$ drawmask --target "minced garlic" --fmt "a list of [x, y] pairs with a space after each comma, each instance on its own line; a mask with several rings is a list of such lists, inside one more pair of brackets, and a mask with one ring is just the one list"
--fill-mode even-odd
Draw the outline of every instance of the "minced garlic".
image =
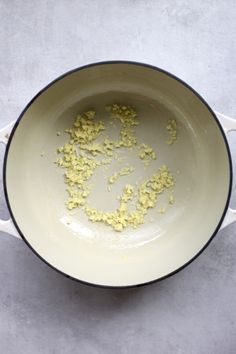
[[79, 144], [81, 149], [84, 145], [85, 145], [95, 140], [99, 135], [102, 130], [105, 130], [105, 126], [103, 122], [101, 121], [97, 122], [94, 120], [96, 112], [91, 110], [91, 111], [84, 112], [82, 115], [78, 115], [71, 129], [67, 129], [66, 132], [69, 133], [71, 138], [75, 144]]
[[[59, 156], [56, 162], [58, 166], [65, 169], [65, 182], [67, 186], [68, 197], [66, 204], [69, 211], [81, 206], [91, 222], [101, 222], [112, 227], [116, 231], [122, 231], [125, 227], [130, 226], [135, 228], [139, 225], [144, 223], [145, 216], [150, 208], [154, 208], [157, 204], [159, 195], [163, 193], [168, 189], [173, 187], [175, 182], [173, 176], [166, 165], [161, 166], [155, 174], [145, 181], [141, 183], [136, 182], [135, 187], [129, 184], [125, 185], [121, 194], [118, 198], [118, 205], [116, 211], [104, 211], [96, 209], [88, 204], [87, 199], [92, 190], [88, 183], [97, 168], [106, 165], [102, 168], [106, 168], [115, 160], [122, 163], [123, 159], [114, 150], [122, 148], [136, 149], [139, 157], [146, 164], [156, 159], [156, 153], [148, 144], [138, 144], [137, 138], [135, 132], [135, 128], [139, 123], [137, 117], [137, 113], [132, 107], [124, 105], [114, 104], [106, 108], [114, 119], [118, 119], [121, 124], [119, 140], [113, 140], [108, 137], [98, 143], [97, 139], [106, 128], [104, 121], [95, 120], [95, 111], [91, 110], [78, 115], [72, 127], [66, 130], [70, 138], [68, 143], [57, 149]], [[108, 190], [111, 191], [111, 186], [119, 177], [128, 175], [134, 171], [133, 166], [125, 166], [108, 178]], [[167, 129], [170, 133], [171, 145], [176, 139], [176, 122], [173, 120], [168, 123]], [[169, 204], [173, 204], [174, 198], [172, 194], [169, 197]], [[157, 211], [165, 212], [164, 207]], [[132, 211], [129, 209], [132, 205]]]
[[135, 135], [135, 131], [133, 127], [138, 125], [139, 123], [137, 119], [137, 114], [133, 108], [129, 106], [122, 105], [116, 104], [111, 105], [113, 106], [108, 106], [107, 109], [111, 112], [112, 116], [121, 121], [122, 127], [120, 131], [120, 140], [117, 144], [117, 147], [130, 147], [130, 148], [137, 144], [137, 139]]
[[109, 184], [113, 184], [119, 177], [123, 176], [128, 175], [133, 172], [134, 172], [134, 168], [131, 166], [127, 166], [129, 167], [123, 167], [120, 171], [116, 172], [110, 177], [108, 178], [108, 182]]
[[[148, 180], [141, 184], [138, 190], [138, 195], [137, 200], [135, 204], [135, 211], [130, 212], [127, 205], [129, 201], [133, 199], [135, 195], [135, 188], [131, 185], [126, 185], [121, 196], [119, 198], [119, 206], [115, 211], [111, 212], [104, 212], [95, 208], [88, 206], [85, 207], [85, 211], [90, 220], [94, 222], [99, 221], [111, 226], [115, 231], [121, 231], [129, 225], [135, 228], [139, 225], [144, 223], [144, 218], [147, 213], [149, 208], [153, 208], [157, 205], [158, 195], [162, 194], [166, 189], [173, 187], [174, 183], [174, 178], [165, 165], [163, 165], [156, 174], [155, 174]], [[166, 211], [163, 208], [162, 212]]]
[[151, 160], [155, 160], [156, 158], [156, 153], [153, 149], [153, 148], [146, 144], [141, 144], [139, 148], [139, 152], [138, 155], [141, 160], [143, 160], [145, 165], [147, 166], [150, 162]]
[[177, 139], [177, 123], [175, 119], [171, 119], [173, 120], [169, 120], [167, 125], [166, 128], [169, 134], [169, 137], [167, 141], [166, 142], [167, 144], [172, 145]]

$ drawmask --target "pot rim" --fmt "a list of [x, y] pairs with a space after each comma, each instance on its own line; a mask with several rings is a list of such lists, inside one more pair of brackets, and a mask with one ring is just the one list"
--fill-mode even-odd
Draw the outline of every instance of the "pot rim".
[[[233, 174], [231, 153], [225, 133], [215, 113], [201, 95], [188, 84], [181, 79], [169, 72], [153, 65], [140, 62], [125, 60], [111, 60], [109, 61], [101, 61], [81, 66], [68, 71], [59, 76], [44, 87], [30, 100], [18, 117], [10, 135], [6, 148], [3, 164], [3, 188], [8, 209], [13, 222], [19, 234], [26, 244], [33, 252], [37, 256], [50, 267], [66, 277], [83, 284], [100, 288], [121, 289], [125, 289], [139, 287], [155, 283], [168, 278], [176, 274], [193, 262], [209, 245], [218, 232], [227, 212], [229, 205], [232, 189]], [[40, 255], [31, 245], [27, 240], [21, 231], [14, 216], [10, 203], [7, 190], [7, 181], [6, 172], [9, 149], [16, 130], [25, 113], [38, 97], [56, 82], [75, 72], [86, 69], [90, 67], [102, 65], [109, 65], [112, 64], [128, 64], [145, 67], [161, 72], [176, 80], [182, 84], [195, 94], [206, 107], [216, 122], [224, 140], [228, 158], [229, 166], [229, 188], [226, 203], [221, 217], [213, 233], [207, 242], [200, 250], [200, 251], [184, 264], [180, 267], [164, 276], [157, 278], [153, 280], [138, 284], [124, 285], [119, 286], [113, 285], [105, 285], [88, 282], [71, 276], [56, 268]]]

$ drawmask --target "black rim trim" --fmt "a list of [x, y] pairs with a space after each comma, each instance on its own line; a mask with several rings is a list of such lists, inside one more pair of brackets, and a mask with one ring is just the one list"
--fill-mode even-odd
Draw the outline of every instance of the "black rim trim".
[[[230, 199], [232, 188], [233, 171], [232, 168], [232, 159], [227, 139], [223, 129], [216, 115], [209, 105], [192, 87], [174, 75], [165, 70], [159, 68], [155, 66], [143, 63], [133, 61], [117, 60], [112, 61], [106, 61], [98, 62], [79, 67], [72, 70], [68, 71], [55, 79], [37, 93], [25, 107], [19, 116], [11, 132], [6, 148], [3, 165], [3, 187], [6, 200], [10, 215], [17, 230], [21, 237], [27, 245], [33, 252], [37, 256], [50, 267], [66, 277], [83, 284], [101, 288], [120, 289], [139, 287], [155, 283], [168, 278], [173, 275], [176, 274], [186, 267], [196, 259], [208, 246], [218, 232], [223, 221], [229, 206]], [[37, 252], [29, 243], [21, 231], [13, 214], [8, 196], [6, 178], [6, 172], [9, 149], [15, 132], [19, 124], [25, 113], [34, 101], [51, 86], [58, 81], [73, 73], [90, 67], [101, 65], [107, 65], [109, 64], [130, 64], [149, 68], [163, 73], [181, 83], [196, 95], [207, 108], [214, 118], [222, 134], [225, 144], [228, 156], [229, 168], [229, 188], [225, 208], [218, 224], [214, 232], [208, 241], [196, 255], [183, 265], [172, 272], [162, 277], [143, 283], [131, 285], [117, 286], [96, 284], [84, 281], [69, 275], [58, 269], [52, 265], [39, 254]]]

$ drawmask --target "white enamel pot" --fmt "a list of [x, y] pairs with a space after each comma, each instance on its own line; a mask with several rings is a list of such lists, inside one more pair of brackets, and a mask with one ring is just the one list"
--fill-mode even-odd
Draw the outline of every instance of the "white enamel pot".
[[[56, 79], [36, 95], [26, 107], [18, 119], [0, 131], [0, 139], [2, 143], [7, 144], [3, 170], [5, 195], [11, 218], [10, 220], [0, 222], [0, 230], [20, 238], [44, 261], [53, 268], [69, 277], [89, 284], [112, 287], [126, 287], [142, 285], [166, 278], [184, 268], [202, 252], [220, 229], [235, 221], [236, 212], [229, 208], [232, 183], [232, 168], [230, 152], [225, 133], [236, 129], [236, 121], [212, 110], [206, 102], [188, 85], [174, 76], [153, 66], [132, 62], [117, 61], [93, 64], [76, 69]], [[153, 222], [148, 221], [138, 229], [125, 231], [121, 233], [114, 232], [106, 226], [89, 222], [79, 209], [68, 224], [68, 212], [65, 207], [66, 192], [62, 173], [54, 163], [56, 156], [55, 150], [66, 141], [66, 134], [56, 135], [57, 131], [63, 132], [71, 123], [78, 112], [93, 107], [99, 112], [105, 104], [116, 101], [131, 104], [137, 109], [141, 122], [137, 132], [140, 141], [147, 142], [156, 149], [158, 157], [154, 165], [155, 169], [165, 162], [171, 170], [179, 170], [181, 174], [176, 178], [175, 195], [175, 203], [162, 216], [153, 210]], [[119, 184], [109, 195], [102, 187], [102, 176], [98, 176], [92, 197], [92, 201], [100, 203], [102, 207], [115, 208]], [[175, 117], [178, 124], [178, 141], [170, 147], [165, 142], [164, 129], [167, 118]], [[146, 172], [137, 166], [136, 177]]]

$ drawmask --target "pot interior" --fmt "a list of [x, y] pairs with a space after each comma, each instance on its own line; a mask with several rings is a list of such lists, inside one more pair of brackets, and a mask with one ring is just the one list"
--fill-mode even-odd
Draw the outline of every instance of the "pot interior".
[[[20, 231], [33, 249], [52, 266], [72, 277], [94, 284], [114, 286], [126, 286], [145, 283], [165, 276], [181, 267], [192, 259], [206, 244], [214, 233], [222, 217], [227, 203], [230, 186], [230, 168], [226, 143], [218, 124], [211, 112], [199, 97], [181, 82], [164, 72], [145, 66], [129, 63], [104, 63], [72, 72], [57, 81], [40, 93], [26, 109], [14, 133], [9, 147], [6, 166], [6, 188], [10, 207]], [[173, 174], [176, 182], [173, 192], [176, 203], [168, 206], [165, 213], [158, 213], [156, 208], [148, 211], [145, 223], [136, 229], [129, 228], [121, 232], [114, 231], [108, 226], [90, 221], [80, 208], [71, 216], [65, 206], [67, 194], [62, 171], [54, 163], [57, 157], [56, 149], [68, 140], [68, 135], [63, 131], [71, 126], [77, 114], [93, 108], [97, 113], [98, 118], [108, 119], [103, 106], [116, 102], [132, 105], [137, 110], [140, 123], [136, 129], [139, 142], [151, 145], [157, 153], [157, 159], [146, 168], [140, 160], [134, 157], [134, 151], [125, 152], [126, 162], [135, 166], [135, 171], [131, 175], [122, 177], [113, 185], [109, 193], [104, 177], [118, 170], [120, 166], [114, 165], [107, 171], [101, 170], [93, 178], [94, 189], [89, 197], [90, 203], [103, 210], [115, 210], [117, 206], [117, 198], [125, 184], [143, 180], [152, 174], [163, 164], [167, 165]], [[178, 129], [178, 140], [172, 145], [166, 144], [167, 135], [166, 126], [169, 119], [176, 119]], [[107, 125], [107, 135], [117, 137], [118, 126]], [[168, 192], [157, 201], [160, 207], [167, 205]]]

